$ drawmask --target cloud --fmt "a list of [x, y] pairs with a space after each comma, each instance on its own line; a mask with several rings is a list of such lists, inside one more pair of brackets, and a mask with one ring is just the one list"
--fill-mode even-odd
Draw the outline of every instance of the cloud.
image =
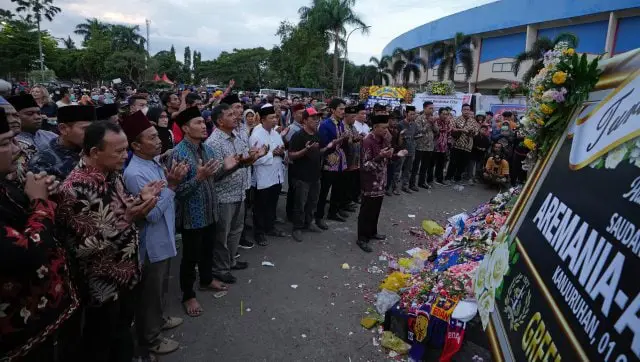
[[[43, 28], [48, 30], [56, 37], [65, 38], [70, 34], [79, 45], [81, 39], [73, 33], [76, 24], [82, 23], [88, 18], [96, 18], [108, 22], [140, 26], [142, 35], [146, 34], [145, 19], [150, 19], [150, 45], [152, 54], [175, 46], [177, 54], [181, 54], [186, 46], [202, 52], [204, 60], [215, 58], [222, 51], [230, 51], [234, 48], [264, 47], [268, 49], [280, 42], [275, 34], [281, 20], [298, 21], [298, 8], [309, 5], [310, 0], [281, 0], [274, 2], [259, 0], [111, 0], [107, 2], [92, 0], [55, 0], [55, 5], [63, 10], [50, 22], [43, 23]], [[369, 36], [354, 32], [349, 41], [349, 59], [358, 64], [368, 64], [370, 56], [379, 57], [385, 45], [400, 34], [425, 23], [462, 10], [487, 3], [493, 0], [449, 0], [445, 2], [434, 0], [406, 0], [401, 3], [378, 0], [358, 0], [355, 9], [365, 23], [371, 26]], [[11, 9], [16, 6], [8, 0], [0, 0], [0, 8]]]

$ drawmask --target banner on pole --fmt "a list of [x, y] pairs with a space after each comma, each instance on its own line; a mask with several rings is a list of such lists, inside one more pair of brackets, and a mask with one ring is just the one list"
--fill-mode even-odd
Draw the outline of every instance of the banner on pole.
[[438, 109], [444, 107], [451, 107], [457, 116], [461, 114], [462, 106], [464, 104], [471, 104], [472, 95], [464, 93], [457, 93], [454, 95], [443, 96], [439, 95], [430, 95], [426, 93], [417, 93], [415, 97], [412, 105], [416, 107], [416, 111], [422, 111], [423, 103], [427, 101], [433, 102], [434, 110], [437, 114]]

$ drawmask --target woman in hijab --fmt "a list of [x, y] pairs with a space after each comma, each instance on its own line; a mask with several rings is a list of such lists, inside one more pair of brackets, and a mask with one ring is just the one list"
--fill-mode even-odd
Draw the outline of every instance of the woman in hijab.
[[173, 135], [171, 131], [168, 127], [169, 119], [168, 114], [163, 108], [157, 107], [151, 107], [147, 113], [147, 117], [154, 126], [158, 132], [158, 135], [161, 140], [162, 148], [161, 154], [164, 154], [168, 150], [174, 147], [173, 139]]

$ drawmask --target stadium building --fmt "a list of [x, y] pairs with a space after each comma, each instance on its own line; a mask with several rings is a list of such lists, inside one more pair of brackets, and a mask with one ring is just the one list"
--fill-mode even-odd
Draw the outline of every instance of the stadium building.
[[[393, 39], [383, 50], [383, 55], [392, 55], [395, 48], [410, 49], [417, 49], [421, 57], [428, 61], [428, 46], [435, 42], [452, 38], [458, 32], [473, 36], [477, 45], [474, 49], [474, 70], [470, 80], [466, 83], [463, 67], [458, 65], [455, 74], [456, 89], [465, 90], [469, 89], [486, 94], [495, 94], [504, 85], [510, 82], [519, 80], [529, 66], [526, 62], [522, 65], [517, 77], [513, 74], [512, 67], [515, 56], [528, 49], [540, 37], [547, 37], [551, 39], [562, 33], [574, 33], [579, 39], [578, 52], [587, 53], [590, 58], [600, 55], [607, 57], [640, 47], [640, 0], [501, 0], [451, 15], [415, 28]], [[429, 64], [429, 72], [422, 72], [421, 77], [417, 82], [412, 78], [409, 83], [422, 84], [429, 80], [437, 80], [437, 64]], [[395, 84], [400, 83], [400, 79], [395, 79]]]

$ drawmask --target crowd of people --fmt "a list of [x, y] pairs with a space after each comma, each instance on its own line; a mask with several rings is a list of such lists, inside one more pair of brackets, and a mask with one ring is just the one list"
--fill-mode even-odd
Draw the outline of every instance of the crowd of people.
[[[392, 110], [378, 103], [370, 110], [335, 97], [325, 102], [310, 98], [241, 98], [229, 87], [225, 92], [209, 99], [191, 91], [160, 93], [161, 106], [149, 106], [151, 94], [142, 90], [128, 95], [124, 108], [118, 102], [95, 104], [61, 99], [53, 111], [41, 88], [0, 99], [0, 222], [2, 226], [0, 290], [0, 350], [7, 361], [105, 361], [154, 360], [156, 354], [167, 354], [179, 348], [178, 342], [163, 336], [163, 331], [182, 325], [184, 319], [165, 315], [164, 306], [170, 263], [177, 256], [176, 235], [181, 236], [180, 286], [185, 314], [194, 318], [205, 312], [198, 301], [198, 293], [225, 293], [237, 280], [236, 271], [248, 268], [248, 263], [240, 259], [238, 248], [265, 247], [276, 238], [289, 238], [302, 243], [309, 233], [320, 233], [330, 228], [325, 219], [343, 223], [357, 211], [357, 244], [364, 252], [372, 252], [370, 241], [386, 239], [377, 229], [383, 197], [416, 192], [436, 186], [481, 181], [500, 186], [523, 181], [527, 174], [517, 167], [526, 155], [519, 143], [514, 115], [504, 113], [501, 122], [464, 104], [461, 117], [454, 119], [448, 108], [440, 108], [434, 115], [433, 104], [426, 102], [419, 114], [413, 106]], [[292, 225], [287, 231], [277, 216], [277, 205], [286, 188], [286, 216]]]

